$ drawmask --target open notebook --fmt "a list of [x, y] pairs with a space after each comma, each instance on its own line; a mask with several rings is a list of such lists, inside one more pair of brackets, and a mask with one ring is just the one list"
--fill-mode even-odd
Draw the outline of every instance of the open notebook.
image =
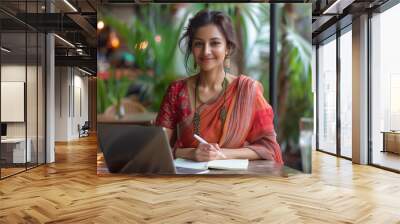
[[247, 170], [249, 162], [247, 159], [241, 159], [219, 160], [215, 160], [207, 162], [198, 162], [190, 160], [182, 159], [183, 158], [178, 158], [174, 160], [175, 167], [179, 167], [202, 170], [208, 169], [212, 169], [233, 170]]

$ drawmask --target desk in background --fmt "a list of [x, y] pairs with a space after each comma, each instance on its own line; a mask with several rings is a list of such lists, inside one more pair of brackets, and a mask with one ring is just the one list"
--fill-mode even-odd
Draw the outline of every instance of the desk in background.
[[390, 152], [398, 154], [400, 154], [400, 131], [385, 131], [380, 133], [383, 133], [383, 148], [382, 152]]
[[31, 148], [32, 142], [30, 138], [27, 138], [27, 143], [26, 152], [25, 149], [25, 138], [8, 138], [4, 139], [1, 139], [1, 159], [5, 161], [5, 163], [21, 163], [30, 162], [31, 160]]
[[118, 124], [123, 123], [128, 124], [147, 125], [152, 125], [155, 121], [157, 114], [158, 113], [149, 112], [144, 113], [128, 114], [121, 118], [122, 119], [117, 119], [113, 116], [107, 116], [103, 114], [99, 114], [97, 117], [97, 122], [100, 123], [111, 123]]

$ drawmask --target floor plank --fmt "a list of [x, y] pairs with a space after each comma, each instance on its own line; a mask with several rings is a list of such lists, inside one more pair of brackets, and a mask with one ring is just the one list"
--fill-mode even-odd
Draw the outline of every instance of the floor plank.
[[356, 165], [347, 160], [341, 159], [319, 152], [313, 152], [313, 173], [291, 176], [287, 178], [270, 176], [266, 177], [168, 177], [160, 178], [148, 177], [110, 176], [104, 177], [96, 175], [96, 166], [97, 146], [95, 137], [88, 137], [80, 140], [63, 144], [58, 143], [56, 147], [56, 163], [36, 168], [0, 181], [0, 223], [160, 223], [332, 223], [400, 223], [400, 175], [369, 166]]

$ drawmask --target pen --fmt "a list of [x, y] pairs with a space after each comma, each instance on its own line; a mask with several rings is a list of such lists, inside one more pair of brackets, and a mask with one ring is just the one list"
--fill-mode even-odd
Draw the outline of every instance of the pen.
[[[204, 144], [208, 144], [210, 145], [208, 142], [196, 134], [194, 134], [194, 138], [198, 140], [199, 142]], [[214, 149], [216, 149], [218, 154], [224, 158], [226, 158], [226, 156], [220, 151], [213, 146], [211, 145]]]

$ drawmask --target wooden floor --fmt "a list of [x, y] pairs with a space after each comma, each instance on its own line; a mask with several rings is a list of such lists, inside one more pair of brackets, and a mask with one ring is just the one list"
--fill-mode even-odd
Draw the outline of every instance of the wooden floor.
[[354, 165], [349, 161], [318, 152], [313, 152], [313, 175], [300, 174], [286, 178], [269, 176], [265, 177], [170, 177], [166, 178], [114, 176], [110, 177], [100, 177], [96, 175], [96, 139], [91, 137], [67, 144], [58, 144], [56, 148], [56, 163], [39, 167], [0, 181], [0, 223], [184, 223], [351, 223], [400, 223], [400, 175], [369, 166]]
[[373, 163], [379, 165], [393, 169], [398, 170], [400, 170], [400, 155], [398, 154], [393, 153], [389, 152], [382, 152], [377, 150], [377, 151], [374, 152], [373, 157]]

